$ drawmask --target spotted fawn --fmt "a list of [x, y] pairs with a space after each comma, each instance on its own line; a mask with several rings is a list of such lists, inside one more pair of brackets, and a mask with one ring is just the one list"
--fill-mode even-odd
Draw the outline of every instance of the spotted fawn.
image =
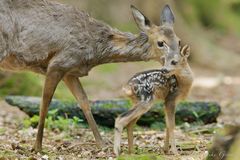
[[180, 49], [180, 54], [166, 54], [162, 59], [164, 65], [161, 69], [142, 72], [135, 75], [129, 80], [127, 84], [123, 89], [125, 92], [131, 99], [134, 105], [130, 110], [122, 114], [116, 119], [115, 124], [114, 149], [115, 154], [119, 155], [120, 152], [121, 134], [125, 126], [127, 128], [128, 140], [129, 153], [131, 153], [133, 149], [133, 127], [137, 120], [152, 107], [154, 100], [164, 100], [164, 107], [166, 123], [166, 136], [164, 146], [164, 151], [168, 153], [170, 152], [174, 154], [178, 154], [176, 146], [174, 136], [175, 120], [175, 110], [177, 101], [186, 98], [190, 90], [193, 80], [193, 75], [190, 67], [187, 60], [190, 54], [190, 48], [187, 44]]

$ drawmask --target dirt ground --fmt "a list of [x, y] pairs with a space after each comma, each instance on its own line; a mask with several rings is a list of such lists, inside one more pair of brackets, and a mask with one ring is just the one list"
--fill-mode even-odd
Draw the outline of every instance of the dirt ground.
[[[238, 117], [240, 114], [240, 75], [235, 75], [231, 76], [206, 69], [194, 66], [195, 80], [192, 91], [189, 97], [189, 100], [217, 101], [222, 107], [222, 113], [218, 119], [218, 123], [200, 128], [195, 128], [190, 131], [182, 130], [178, 127], [175, 132], [180, 155], [176, 156], [170, 155], [165, 155], [162, 150], [164, 135], [164, 131], [151, 130], [147, 128], [138, 128], [135, 133], [135, 153], [152, 157], [152, 159], [201, 160], [207, 156], [207, 150], [211, 143], [213, 137], [212, 133], [198, 131], [203, 128], [220, 127], [224, 124], [240, 124], [240, 120]], [[44, 159], [42, 160], [55, 159], [63, 160], [72, 159], [115, 159], [114, 154], [112, 152], [113, 134], [113, 130], [101, 130], [101, 134], [107, 143], [106, 147], [99, 149], [95, 146], [94, 139], [89, 129], [83, 128], [74, 128], [66, 132], [52, 131], [46, 130], [45, 135], [44, 133], [43, 153], [34, 154], [30, 151], [36, 134], [36, 129], [31, 128], [23, 129], [21, 125], [22, 120], [27, 116], [17, 109], [8, 105], [4, 101], [0, 101], [0, 160], [11, 159]], [[124, 75], [133, 75], [135, 68], [130, 64], [131, 70], [128, 70], [128, 63], [116, 73], [115, 72], [110, 75], [105, 74], [103, 75], [95, 70], [89, 76], [89, 81], [94, 80], [98, 77], [98, 82], [104, 82], [103, 89], [96, 91], [96, 88], [92, 87], [87, 87], [87, 92], [91, 99], [108, 99], [121, 97], [121, 91], [120, 93], [121, 84], [124, 84], [129, 77], [125, 77]], [[119, 159], [126, 159], [127, 149], [127, 144], [126, 133], [124, 133], [123, 146], [123, 155], [126, 155]], [[120, 77], [116, 79], [112, 78], [117, 76]]]

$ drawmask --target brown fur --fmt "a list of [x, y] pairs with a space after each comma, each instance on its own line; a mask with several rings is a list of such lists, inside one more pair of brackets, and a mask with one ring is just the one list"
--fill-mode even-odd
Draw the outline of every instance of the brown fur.
[[[59, 82], [63, 80], [76, 98], [81, 107], [92, 130], [96, 140], [97, 145], [101, 146], [103, 142], [94, 119], [91, 112], [86, 94], [78, 78], [88, 75], [88, 72], [95, 66], [106, 63], [138, 61], [159, 60], [159, 57], [168, 53], [177, 53], [178, 43], [177, 38], [167, 45], [172, 46], [168, 51], [161, 48], [157, 48], [157, 41], [164, 39], [167, 41], [168, 37], [154, 29], [156, 28], [161, 29], [168, 25], [168, 29], [173, 30], [173, 15], [168, 5], [165, 7], [161, 16], [164, 20], [161, 26], [155, 26], [139, 11], [134, 7], [132, 7], [133, 15], [137, 24], [142, 32], [138, 35], [134, 35], [130, 33], [125, 33], [112, 28], [108, 25], [91, 17], [85, 11], [80, 11], [74, 7], [57, 3], [58, 2], [43, 0], [0, 0], [0, 68], [5, 70], [16, 71], [27, 70], [46, 75], [45, 83], [43, 89], [37, 138], [33, 149], [36, 151], [41, 151], [45, 117], [46, 117], [49, 104]], [[149, 38], [152, 36], [156, 38]]]

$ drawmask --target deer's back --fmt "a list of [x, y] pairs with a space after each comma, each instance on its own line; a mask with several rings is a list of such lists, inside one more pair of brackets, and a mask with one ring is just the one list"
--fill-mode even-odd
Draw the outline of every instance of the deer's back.
[[[99, 37], [98, 35], [101, 30], [108, 30], [109, 27], [93, 19], [86, 13], [78, 10], [73, 7], [44, 0], [1, 0], [0, 2], [0, 67], [4, 68], [1, 62], [5, 59], [5, 63], [10, 63], [5, 58], [8, 57], [12, 62], [16, 63], [24, 68], [26, 66], [37, 66], [43, 69], [47, 67], [48, 61], [59, 53], [64, 50], [71, 50], [71, 53], [77, 53], [81, 50], [85, 50], [84, 54], [88, 54], [88, 52], [94, 52], [94, 48], [91, 44]], [[80, 61], [79, 57], [83, 57], [84, 60], [84, 55], [73, 55], [68, 54], [60, 58], [73, 59], [77, 59]]]
[[[131, 97], [138, 100], [142, 101], [146, 101], [151, 100], [155, 97], [159, 99], [164, 99], [170, 92], [174, 92], [176, 87], [177, 87], [177, 81], [175, 77], [173, 76], [168, 76], [164, 74], [162, 70], [151, 70], [149, 71], [138, 73], [135, 75], [130, 79], [125, 87], [125, 91], [126, 93], [130, 93], [132, 94], [127, 94]], [[127, 90], [127, 88], [131, 90], [131, 92]]]

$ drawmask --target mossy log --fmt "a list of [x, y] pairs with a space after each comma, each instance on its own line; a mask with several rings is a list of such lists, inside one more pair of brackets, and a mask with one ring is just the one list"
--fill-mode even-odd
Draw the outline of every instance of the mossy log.
[[[220, 105], [214, 102], [182, 102], [178, 104], [176, 111], [176, 120], [177, 124], [182, 124], [180, 123], [187, 122], [191, 123], [193, 122], [200, 121], [206, 124], [215, 122], [220, 112]], [[114, 122], [116, 117], [120, 114], [126, 112], [131, 106], [130, 101], [126, 100], [99, 100], [97, 101], [91, 101], [90, 103], [93, 115], [97, 123], [101, 125], [110, 127], [114, 126]], [[17, 107], [31, 117], [31, 116], [35, 115], [39, 113], [39, 106], [41, 99], [36, 97], [13, 96], [9, 96], [4, 100], [11, 105]], [[57, 110], [56, 115], [71, 118], [75, 116], [85, 120], [83, 113], [79, 105], [73, 102], [64, 102], [54, 99], [53, 99], [50, 105], [49, 110]], [[143, 125], [149, 126], [156, 122], [164, 122], [164, 111], [162, 102], [159, 102], [154, 105], [150, 111], [146, 113], [139, 119], [138, 124]]]

